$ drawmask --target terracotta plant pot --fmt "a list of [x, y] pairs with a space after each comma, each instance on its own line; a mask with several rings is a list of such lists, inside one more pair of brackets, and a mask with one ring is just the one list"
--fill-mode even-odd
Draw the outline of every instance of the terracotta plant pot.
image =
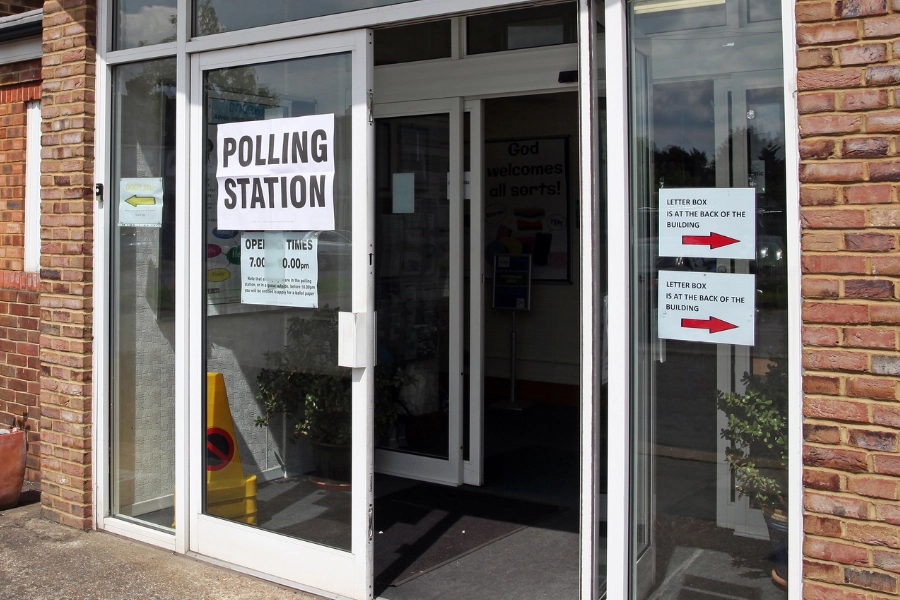
[[8, 434], [0, 434], [0, 510], [12, 509], [18, 502], [24, 479], [26, 463], [26, 450], [25, 431], [18, 430]]

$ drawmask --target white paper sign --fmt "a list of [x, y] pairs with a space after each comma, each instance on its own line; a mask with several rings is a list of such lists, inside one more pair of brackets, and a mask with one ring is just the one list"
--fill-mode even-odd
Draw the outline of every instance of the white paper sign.
[[223, 230], [260, 230], [301, 231], [334, 229], [334, 114], [220, 124], [217, 131], [217, 228]]
[[318, 304], [318, 257], [319, 232], [255, 232], [241, 234], [241, 303], [246, 304], [317, 308]]
[[660, 270], [658, 274], [658, 334], [660, 338], [667, 339], [753, 346], [755, 337], [755, 275]]
[[125, 227], [161, 227], [163, 214], [163, 178], [123, 178], [120, 182], [118, 218], [118, 225]]
[[755, 188], [661, 188], [659, 192], [659, 256], [680, 257], [756, 259], [756, 225]]

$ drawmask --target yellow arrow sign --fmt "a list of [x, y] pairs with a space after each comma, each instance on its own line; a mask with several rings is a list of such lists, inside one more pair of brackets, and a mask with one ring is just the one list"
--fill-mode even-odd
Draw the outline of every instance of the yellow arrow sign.
[[140, 206], [148, 206], [155, 205], [156, 201], [155, 197], [141, 197], [135, 195], [125, 200], [125, 202], [135, 207]]

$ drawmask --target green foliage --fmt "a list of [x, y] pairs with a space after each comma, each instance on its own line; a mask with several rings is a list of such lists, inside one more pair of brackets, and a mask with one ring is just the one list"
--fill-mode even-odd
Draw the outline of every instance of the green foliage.
[[[258, 390], [257, 399], [263, 404], [264, 414], [256, 419], [256, 426], [267, 426], [273, 414], [283, 414], [296, 424], [292, 433], [293, 440], [305, 434], [313, 441], [338, 445], [350, 445], [352, 438], [352, 401], [350, 369], [337, 366], [337, 311], [325, 308], [288, 319], [287, 340], [283, 349], [266, 354], [267, 367], [262, 369], [257, 377]], [[401, 413], [407, 411], [399, 396], [401, 387], [415, 383], [415, 378], [402, 370], [379, 364], [375, 370], [375, 432], [377, 439], [387, 435]]]
[[720, 436], [731, 444], [726, 451], [726, 459], [736, 477], [736, 488], [741, 495], [748, 497], [755, 506], [787, 510], [787, 478], [788, 458], [787, 454], [788, 432], [787, 424], [788, 414], [787, 358], [783, 356], [772, 357], [768, 373], [764, 375], [752, 375], [746, 372], [741, 380], [746, 386], [744, 393], [717, 393], [717, 407], [727, 415], [728, 424], [721, 432]]

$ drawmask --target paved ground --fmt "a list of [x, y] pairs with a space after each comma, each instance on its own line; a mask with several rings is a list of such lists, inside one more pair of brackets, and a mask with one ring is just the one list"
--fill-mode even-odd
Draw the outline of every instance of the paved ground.
[[31, 600], [264, 600], [322, 600], [318, 597], [263, 581], [207, 563], [103, 532], [83, 532], [41, 520], [37, 491], [25, 492], [18, 508], [0, 513], [0, 598], [27, 598]]

